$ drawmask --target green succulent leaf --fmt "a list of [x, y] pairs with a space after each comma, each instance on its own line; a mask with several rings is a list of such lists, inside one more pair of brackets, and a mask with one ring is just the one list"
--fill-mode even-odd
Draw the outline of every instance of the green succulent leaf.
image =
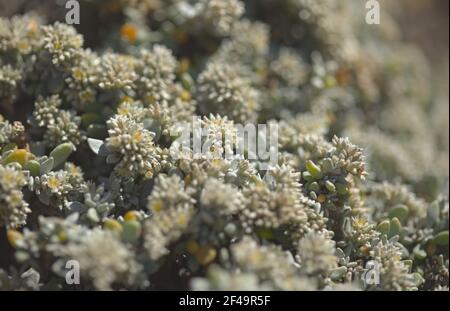
[[419, 260], [422, 260], [426, 258], [427, 257], [427, 253], [419, 246], [421, 245], [417, 245], [413, 250], [414, 257]]
[[24, 167], [24, 170], [28, 170], [30, 172], [31, 176], [35, 177], [40, 175], [40, 166], [41, 166], [39, 162], [34, 160], [29, 160]]
[[434, 236], [433, 240], [432, 240], [434, 244], [441, 246], [448, 246], [449, 244], [449, 231], [448, 230], [440, 232]]
[[388, 235], [390, 231], [390, 222], [389, 220], [385, 220], [378, 224], [377, 229], [380, 233]]
[[121, 236], [123, 241], [129, 243], [135, 243], [138, 239], [141, 233], [141, 225], [138, 221], [132, 220], [128, 220], [130, 221], [126, 221], [123, 225], [123, 228]]
[[393, 218], [395, 217], [399, 219], [401, 221], [399, 222], [404, 222], [407, 218], [409, 214], [409, 210], [407, 206], [403, 205], [398, 205], [394, 207], [389, 211], [389, 218]]
[[334, 184], [330, 181], [328, 179], [325, 183], [325, 188], [326, 186], [327, 190], [333, 193], [336, 192], [336, 188]]
[[402, 230], [402, 226], [398, 218], [395, 217], [391, 219], [390, 224], [390, 229], [389, 238], [390, 238], [399, 234], [400, 234], [401, 230]]
[[306, 162], [306, 168], [307, 170], [311, 175], [313, 177], [316, 179], [320, 179], [322, 176], [321, 168], [312, 161], [310, 160]]
[[71, 143], [64, 143], [59, 145], [50, 153], [50, 157], [54, 159], [53, 168], [54, 168], [58, 167], [66, 161], [75, 149], [73, 144]]

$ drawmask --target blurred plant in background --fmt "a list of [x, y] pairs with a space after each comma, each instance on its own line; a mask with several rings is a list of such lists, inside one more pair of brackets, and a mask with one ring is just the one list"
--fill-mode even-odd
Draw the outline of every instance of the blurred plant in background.
[[[0, 289], [87, 289], [330, 290], [448, 290], [449, 241], [448, 196], [449, 145], [448, 94], [448, 76], [448, 52], [432, 57], [446, 63], [447, 72], [438, 73], [420, 49], [402, 39], [402, 30], [394, 16], [403, 7], [382, 2], [381, 25], [367, 25], [362, 2], [329, 0], [112, 0], [81, 0], [81, 23], [75, 27], [64, 24], [64, 6], [54, 1], [18, 1], [13, 5], [1, 0], [0, 35], [0, 250]], [[191, 148], [180, 158], [171, 154], [177, 127], [196, 116], [208, 133], [211, 154], [236, 147], [237, 142], [223, 142], [223, 135], [234, 135], [234, 124], [275, 124], [279, 127], [278, 164], [266, 171], [246, 154], [228, 158], [194, 157]], [[65, 262], [77, 259], [81, 270], [81, 285], [67, 285]], [[368, 282], [363, 278], [376, 266], [379, 283]]]

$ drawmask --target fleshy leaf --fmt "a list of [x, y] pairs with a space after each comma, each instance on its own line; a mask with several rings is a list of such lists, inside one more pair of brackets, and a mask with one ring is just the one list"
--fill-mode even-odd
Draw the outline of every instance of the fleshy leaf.
[[49, 172], [53, 169], [54, 165], [54, 159], [51, 157], [41, 163], [40, 168], [40, 174], [43, 175]]
[[50, 157], [54, 159], [54, 161], [53, 168], [57, 167], [65, 162], [74, 150], [74, 147], [72, 143], [64, 143], [59, 145], [50, 153]]
[[99, 156], [107, 156], [108, 154], [108, 152], [104, 143], [104, 141], [96, 139], [90, 138], [88, 138], [88, 144], [90, 148], [93, 152]]

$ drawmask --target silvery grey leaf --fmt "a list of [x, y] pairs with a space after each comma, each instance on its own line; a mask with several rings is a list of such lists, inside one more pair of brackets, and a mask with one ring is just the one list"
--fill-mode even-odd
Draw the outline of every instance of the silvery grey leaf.
[[54, 159], [52, 158], [48, 158], [48, 159], [41, 163], [40, 170], [41, 175], [43, 175], [49, 172], [53, 169], [54, 161]]
[[88, 144], [90, 148], [93, 152], [99, 156], [106, 156], [108, 155], [108, 151], [104, 143], [104, 141], [96, 139], [90, 138], [88, 138]]
[[40, 201], [41, 202], [46, 205], [48, 205], [50, 203], [50, 199], [47, 193], [43, 192], [41, 192], [38, 196], [38, 197]]

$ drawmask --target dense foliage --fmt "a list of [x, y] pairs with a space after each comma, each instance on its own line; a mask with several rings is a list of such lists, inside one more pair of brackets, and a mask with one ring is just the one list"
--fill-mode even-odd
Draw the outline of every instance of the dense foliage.
[[[0, 19], [0, 255], [0, 289], [101, 289], [312, 290], [448, 290], [449, 241], [448, 198], [448, 98], [438, 97], [431, 84], [429, 65], [418, 49], [402, 43], [399, 30], [386, 11], [380, 25], [366, 25], [362, 1], [318, 0], [119, 0], [109, 1], [83, 0], [80, 29], [88, 29], [89, 49], [75, 27], [30, 13]], [[267, 170], [246, 155], [211, 159], [208, 155], [235, 149], [237, 141], [224, 142], [224, 134], [235, 137], [235, 124], [276, 124], [278, 128], [278, 164]], [[194, 118], [208, 131], [209, 151], [199, 158], [191, 150], [186, 150], [181, 158], [173, 150], [177, 126]], [[66, 262], [73, 259], [80, 263], [81, 285], [66, 284]], [[366, 276], [375, 268], [380, 282], [367, 282]], [[94, 19], [83, 18], [84, 7]]]

